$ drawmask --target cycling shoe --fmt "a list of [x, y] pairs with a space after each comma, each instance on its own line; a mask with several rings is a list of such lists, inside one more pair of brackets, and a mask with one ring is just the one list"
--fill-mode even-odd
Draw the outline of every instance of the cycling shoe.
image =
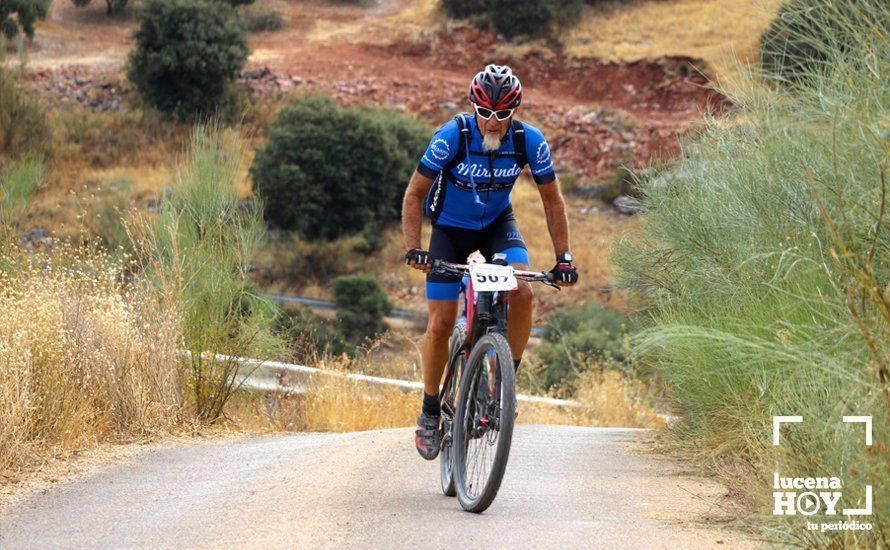
[[427, 460], [434, 460], [439, 453], [440, 447], [440, 443], [439, 416], [431, 416], [422, 412], [417, 422], [418, 427], [415, 432], [415, 445], [420, 456]]

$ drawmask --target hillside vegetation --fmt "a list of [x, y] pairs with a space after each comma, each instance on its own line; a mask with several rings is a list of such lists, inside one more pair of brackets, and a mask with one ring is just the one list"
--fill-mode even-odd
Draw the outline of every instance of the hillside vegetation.
[[40, 465], [45, 456], [58, 455], [100, 443], [150, 437], [220, 420], [235, 388], [235, 362], [208, 360], [203, 351], [280, 358], [283, 344], [271, 330], [275, 311], [246, 287], [246, 270], [264, 231], [257, 209], [240, 205], [235, 183], [244, 152], [237, 133], [199, 125], [176, 171], [177, 179], [172, 197], [162, 205], [157, 217], [139, 216], [127, 225], [135, 254], [109, 254], [93, 246], [59, 242], [29, 251], [17, 245], [15, 232], [4, 229], [20, 227], [34, 189], [44, 182], [40, 161], [17, 163], [3, 175], [0, 214], [4, 230], [0, 236], [0, 361], [0, 476], [11, 478], [19, 471]]
[[[589, 4], [545, 40], [506, 42], [491, 30], [444, 18], [438, 0], [410, 0], [372, 4], [260, 0], [257, 9], [281, 8], [281, 28], [245, 37], [229, 6], [186, 1], [145, 3], [138, 18], [131, 3], [109, 19], [98, 5], [81, 7], [59, 0], [23, 49], [23, 70], [0, 69], [0, 164], [4, 177], [0, 299], [7, 317], [0, 322], [0, 472], [38, 466], [44, 457], [107, 441], [124, 441], [233, 420], [240, 426], [341, 430], [409, 424], [416, 418], [417, 396], [371, 395], [360, 387], [325, 386], [306, 399], [270, 403], [233, 391], [234, 362], [211, 362], [202, 351], [297, 360], [386, 376], [420, 378], [414, 329], [394, 329], [371, 344], [364, 338], [385, 329], [380, 318], [391, 306], [422, 309], [423, 274], [403, 267], [402, 238], [394, 224], [401, 192], [434, 125], [463, 110], [467, 79], [490, 57], [520, 67], [528, 93], [521, 117], [546, 131], [565, 186], [582, 282], [569, 292], [537, 292], [536, 324], [565, 306], [596, 303], [623, 311], [627, 296], [612, 289], [612, 265], [603, 252], [619, 232], [636, 229], [643, 220], [621, 214], [585, 194], [585, 186], [632, 162], [629, 174], [677, 153], [675, 137], [698, 123], [701, 111], [723, 103], [686, 59], [663, 59], [663, 55], [690, 56], [710, 62], [719, 42], [752, 44], [768, 17], [733, 20], [727, 1], [612, 2]], [[592, 405], [583, 412], [523, 409], [521, 420], [654, 427], [663, 423], [652, 409], [654, 390], [627, 352], [624, 316], [590, 305], [555, 317], [541, 354], [523, 363], [521, 389], [575, 398]], [[338, 321], [294, 313], [283, 318], [258, 287], [330, 298], [336, 275], [372, 274], [387, 296], [353, 278], [353, 292], [343, 291]], [[522, 177], [512, 196], [536, 268], [549, 269], [554, 255], [538, 192], [529, 178]], [[230, 127], [191, 125], [195, 114], [220, 116]], [[214, 64], [199, 63], [198, 50], [217, 58]], [[682, 26], [668, 16], [674, 8], [684, 15]], [[202, 16], [181, 18], [199, 4]], [[499, 2], [500, 13], [510, 12], [510, 2]], [[284, 349], [303, 345], [303, 356]], [[623, 65], [645, 56], [653, 61]], [[275, 228], [266, 244], [266, 224]]]
[[[845, 507], [864, 507], [865, 484], [873, 485], [877, 496], [890, 480], [888, 418], [890, 411], [890, 210], [888, 203], [888, 128], [890, 53], [888, 12], [883, 2], [813, 0], [796, 4], [809, 22], [832, 18], [836, 35], [810, 31], [806, 37], [826, 56], [825, 63], [795, 64], [807, 73], [790, 86], [784, 78], [746, 74], [726, 90], [737, 107], [733, 119], [710, 120], [699, 138], [686, 144], [685, 158], [670, 186], [650, 184], [644, 188], [649, 204], [644, 234], [619, 248], [617, 256], [624, 282], [643, 296], [648, 327], [635, 337], [639, 357], [653, 364], [667, 383], [683, 420], [672, 431], [678, 443], [701, 456], [762, 514], [770, 536], [786, 544], [874, 547], [886, 543], [890, 526], [890, 501], [876, 497], [873, 516], [852, 518], [873, 523], [873, 530], [826, 533], [805, 530], [800, 516], [790, 516], [787, 526], [771, 515], [773, 471], [785, 476], [839, 476], [843, 481]], [[772, 446], [772, 415], [802, 415], [805, 421], [782, 434], [782, 446]], [[866, 448], [860, 429], [841, 422], [844, 415], [873, 415], [875, 443]], [[816, 515], [809, 521], [835, 521], [842, 518]]]

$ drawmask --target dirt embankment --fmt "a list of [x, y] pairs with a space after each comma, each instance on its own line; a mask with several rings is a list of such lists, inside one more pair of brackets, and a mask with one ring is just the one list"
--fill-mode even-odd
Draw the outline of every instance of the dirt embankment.
[[[545, 129], [559, 167], [589, 181], [603, 179], [620, 165], [642, 168], [654, 161], [674, 157], [679, 151], [677, 138], [706, 111], [720, 111], [729, 106], [725, 99], [709, 87], [709, 79], [698, 69], [703, 63], [687, 57], [671, 57], [623, 64], [572, 58], [563, 55], [559, 45], [545, 51], [532, 51], [508, 61], [524, 81], [525, 97], [521, 117]], [[302, 41], [289, 44], [286, 51], [257, 50], [240, 80], [256, 98], [283, 96], [298, 88], [331, 94], [342, 104], [370, 103], [413, 112], [436, 126], [467, 107], [465, 97], [467, 80], [485, 63], [499, 60], [499, 43], [492, 34], [467, 27], [459, 27], [423, 40], [399, 41], [386, 45]], [[114, 111], [125, 107], [133, 89], [123, 77], [121, 65], [104, 63], [42, 68], [31, 73], [32, 84], [52, 103], [76, 102], [95, 110]]]

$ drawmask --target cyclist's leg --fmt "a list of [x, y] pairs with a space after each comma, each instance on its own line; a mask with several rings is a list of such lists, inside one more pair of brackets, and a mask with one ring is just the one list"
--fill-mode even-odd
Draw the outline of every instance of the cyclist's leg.
[[[424, 390], [427, 395], [437, 395], [448, 355], [448, 344], [456, 319], [458, 308], [458, 299], [460, 291], [460, 276], [437, 274], [428, 274], [426, 288], [429, 317], [422, 350], [422, 369], [424, 381]], [[476, 236], [471, 232], [454, 229], [433, 227], [429, 247], [432, 258], [457, 263], [464, 263], [470, 251], [475, 250]]]
[[[506, 262], [519, 270], [529, 270], [530, 261], [526, 246], [513, 213], [511, 209], [503, 215], [490, 227], [484, 247], [483, 253], [489, 261], [494, 253], [502, 253], [507, 255]], [[533, 291], [530, 283], [523, 281], [518, 281], [518, 289], [511, 294], [509, 301], [508, 330], [507, 337], [514, 359], [518, 363], [523, 354], [531, 332], [533, 308]]]
[[[428, 274], [426, 284], [429, 318], [422, 349], [422, 369], [424, 381], [424, 394], [421, 414], [418, 419], [418, 426], [415, 432], [415, 446], [421, 456], [428, 460], [435, 459], [439, 452], [440, 442], [439, 419], [440, 421], [439, 387], [449, 351], [449, 339], [456, 320], [460, 287], [460, 277], [437, 274]], [[433, 258], [454, 262], [458, 261], [462, 247], [460, 239], [444, 230], [434, 227], [432, 231], [429, 250]]]
[[428, 299], [428, 307], [429, 317], [422, 349], [422, 370], [424, 382], [424, 392], [428, 395], [438, 395], [439, 387], [448, 357], [448, 344], [456, 319], [458, 303], [456, 296], [453, 300], [437, 299]]

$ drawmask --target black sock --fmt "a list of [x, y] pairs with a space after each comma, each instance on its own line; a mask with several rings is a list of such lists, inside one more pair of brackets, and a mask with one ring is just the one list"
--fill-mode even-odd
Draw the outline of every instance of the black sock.
[[519, 359], [515, 359], [514, 362], [514, 372], [518, 372], [518, 371], [522, 358], [520, 357]]
[[438, 395], [429, 395], [424, 392], [422, 410], [426, 415], [431, 416], [440, 416], [440, 405]]

